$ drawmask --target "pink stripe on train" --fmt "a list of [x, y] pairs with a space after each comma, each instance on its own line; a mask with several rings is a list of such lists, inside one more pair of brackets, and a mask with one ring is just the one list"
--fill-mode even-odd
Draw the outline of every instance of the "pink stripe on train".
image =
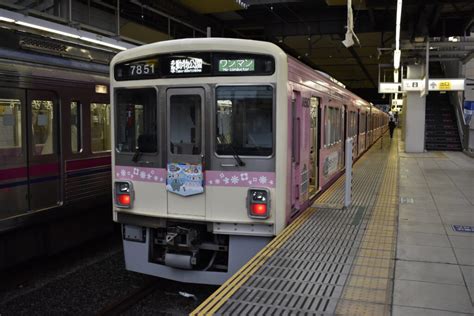
[[[227, 171], [219, 171], [207, 170], [204, 175], [205, 179], [205, 186], [212, 186], [235, 187], [264, 187], [275, 188], [275, 172], [249, 172]], [[167, 171], [163, 168], [149, 168], [141, 167], [115, 166], [115, 176], [117, 180], [127, 180], [147, 182], [158, 183], [166, 183]]]
[[228, 171], [215, 171], [209, 170], [205, 172], [205, 179], [206, 185], [213, 186], [238, 187], [268, 187], [275, 188], [275, 172], [250, 172]]

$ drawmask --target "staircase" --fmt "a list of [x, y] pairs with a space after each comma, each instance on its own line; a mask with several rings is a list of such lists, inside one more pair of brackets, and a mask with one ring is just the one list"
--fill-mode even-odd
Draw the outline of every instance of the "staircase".
[[[462, 146], [459, 135], [455, 110], [450, 101], [448, 92], [443, 94], [434, 91], [429, 93], [426, 99], [425, 130], [425, 149], [428, 150], [455, 151], [462, 151]], [[430, 78], [445, 78], [440, 62], [430, 62], [429, 69], [429, 74]]]
[[457, 151], [462, 151], [462, 146], [460, 140], [455, 112], [453, 107], [450, 102], [448, 93], [442, 94], [438, 92], [430, 92], [426, 100], [425, 129], [425, 146], [426, 150]]

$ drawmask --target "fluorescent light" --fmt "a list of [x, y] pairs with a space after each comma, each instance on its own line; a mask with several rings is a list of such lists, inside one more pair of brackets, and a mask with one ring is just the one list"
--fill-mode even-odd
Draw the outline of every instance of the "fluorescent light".
[[109, 43], [99, 40], [87, 37], [80, 37], [80, 39], [86, 41], [100, 45], [101, 45], [113, 48], [120, 50], [127, 50], [127, 48], [122, 46], [117, 45]]
[[456, 37], [452, 36], [448, 38], [448, 41], [454, 42], [458, 42], [459, 41], [459, 37]]
[[15, 20], [10, 18], [0, 16], [0, 21], [12, 23], [16, 22], [15, 21]]
[[75, 34], [65, 32], [50, 28], [41, 26], [39, 25], [29, 23], [20, 21], [15, 21], [16, 24], [28, 27], [40, 30], [57, 34], [77, 39], [81, 37]]
[[[401, 53], [401, 51], [400, 50], [395, 50], [394, 53], [394, 67], [397, 71], [400, 67]], [[397, 82], [396, 80], [395, 82]]]

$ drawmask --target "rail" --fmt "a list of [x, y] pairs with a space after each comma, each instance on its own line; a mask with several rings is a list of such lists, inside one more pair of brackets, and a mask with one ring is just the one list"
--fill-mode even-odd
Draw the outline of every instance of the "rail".
[[116, 301], [106, 306], [97, 313], [97, 315], [102, 316], [107, 316], [118, 315], [128, 310], [158, 289], [160, 287], [160, 283], [157, 279], [152, 279], [145, 283], [143, 286], [120, 298]]

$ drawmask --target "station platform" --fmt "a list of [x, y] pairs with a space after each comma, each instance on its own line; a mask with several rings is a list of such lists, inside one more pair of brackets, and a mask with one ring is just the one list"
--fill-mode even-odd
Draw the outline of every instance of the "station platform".
[[468, 315], [473, 314], [474, 284], [474, 159], [457, 152], [432, 152], [420, 154], [407, 154], [402, 151], [403, 145], [397, 133], [392, 141], [385, 134], [353, 167], [353, 202], [350, 208], [343, 210], [344, 176], [335, 182], [316, 202], [205, 301], [193, 311], [190, 315], [335, 315]]

